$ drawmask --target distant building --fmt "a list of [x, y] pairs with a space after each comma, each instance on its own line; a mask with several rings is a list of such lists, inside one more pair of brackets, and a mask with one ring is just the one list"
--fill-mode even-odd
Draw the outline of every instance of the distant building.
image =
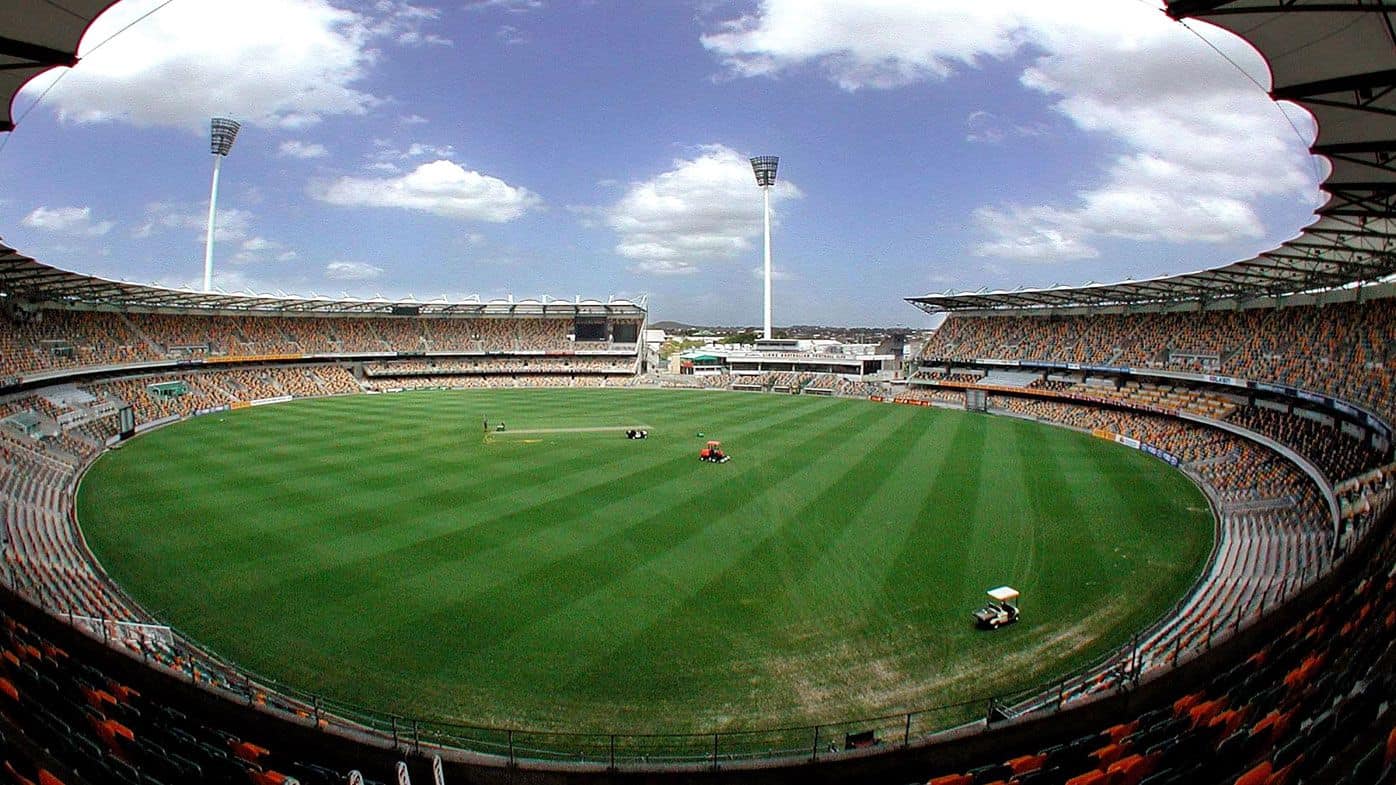
[[753, 344], [723, 344], [713, 343], [675, 355], [671, 360], [671, 372], [701, 376], [729, 373], [735, 377], [760, 375], [771, 372], [833, 373], [848, 380], [866, 381], [891, 380], [899, 375], [902, 359], [891, 354], [876, 352], [876, 344], [845, 344], [834, 340], [784, 339], [759, 339]]

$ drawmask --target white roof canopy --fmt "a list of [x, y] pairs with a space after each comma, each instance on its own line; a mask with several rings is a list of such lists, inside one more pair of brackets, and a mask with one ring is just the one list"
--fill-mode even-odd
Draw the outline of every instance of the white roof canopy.
[[26, 82], [48, 69], [59, 66], [74, 66], [77, 62], [76, 54], [81, 38], [93, 20], [117, 0], [63, 0], [63, 2], [0, 2], [0, 98], [3, 102], [3, 111], [0, 115], [0, 133], [13, 130], [12, 104], [16, 95]]
[[992, 599], [998, 602], [1010, 603], [1014, 602], [1019, 598], [1020, 594], [1017, 590], [1007, 586], [1000, 587], [988, 590], [987, 594]]
[[412, 299], [299, 296], [280, 294], [205, 292], [117, 281], [62, 270], [37, 261], [0, 242], [0, 297], [46, 307], [127, 309], [197, 313], [243, 313], [276, 315], [319, 314], [458, 316], [617, 317], [643, 318], [647, 312], [644, 297], [636, 301], [612, 297], [605, 300], [579, 298], [503, 299], [484, 300], [477, 297], [455, 300], [442, 297], [425, 300]]

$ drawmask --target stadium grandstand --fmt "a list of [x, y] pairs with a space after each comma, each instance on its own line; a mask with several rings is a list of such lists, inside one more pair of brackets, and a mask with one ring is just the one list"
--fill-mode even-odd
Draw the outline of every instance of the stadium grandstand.
[[[62, 270], [0, 246], [0, 508], [4, 585], [0, 607], [0, 780], [16, 783], [233, 783], [454, 782], [771, 781], [1055, 785], [1367, 783], [1396, 782], [1396, 542], [1391, 529], [1396, 480], [1392, 427], [1396, 415], [1396, 52], [1391, 5], [1353, 0], [1283, 3], [1266, 0], [1173, 0], [1171, 16], [1210, 22], [1243, 36], [1265, 56], [1274, 77], [1273, 96], [1312, 111], [1320, 130], [1312, 151], [1333, 163], [1319, 217], [1298, 238], [1252, 259], [1188, 274], [1106, 285], [931, 294], [908, 301], [946, 319], [899, 384], [850, 378], [830, 368], [749, 368], [759, 374], [657, 375], [642, 366], [646, 303], [628, 300], [397, 301], [210, 294], [104, 280]], [[1204, 575], [1174, 609], [1110, 655], [1054, 683], [1007, 695], [985, 695], [974, 722], [913, 731], [914, 713], [799, 729], [799, 745], [738, 744], [720, 733], [675, 737], [447, 728], [396, 715], [357, 713], [256, 677], [159, 622], [102, 571], [88, 551], [74, 512], [77, 480], [99, 453], [136, 434], [173, 421], [297, 398], [365, 395], [417, 388], [638, 386], [700, 386], [869, 398], [887, 403], [981, 410], [1082, 431], [1149, 453], [1184, 473], [1206, 492], [1216, 515], [1216, 541]], [[2, 69], [6, 99], [35, 72], [70, 61], [84, 24], [111, 3], [78, 3], [77, 15], [51, 12], [19, 20], [23, 68]]]

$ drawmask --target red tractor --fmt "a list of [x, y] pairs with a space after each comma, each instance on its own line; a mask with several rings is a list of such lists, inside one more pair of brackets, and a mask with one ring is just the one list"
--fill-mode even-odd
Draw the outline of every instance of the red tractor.
[[730, 456], [726, 455], [722, 450], [720, 441], [708, 441], [705, 448], [702, 449], [699, 454], [699, 459], [703, 461], [717, 463], [724, 463], [730, 460]]

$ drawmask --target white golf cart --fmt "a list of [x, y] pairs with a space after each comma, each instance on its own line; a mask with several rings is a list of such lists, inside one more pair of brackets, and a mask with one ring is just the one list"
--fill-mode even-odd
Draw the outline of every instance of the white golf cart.
[[1017, 590], [1007, 586], [1003, 586], [986, 591], [990, 602], [973, 613], [978, 627], [982, 629], [995, 629], [1018, 621], [1019, 615], [1018, 601], [1020, 594]]

